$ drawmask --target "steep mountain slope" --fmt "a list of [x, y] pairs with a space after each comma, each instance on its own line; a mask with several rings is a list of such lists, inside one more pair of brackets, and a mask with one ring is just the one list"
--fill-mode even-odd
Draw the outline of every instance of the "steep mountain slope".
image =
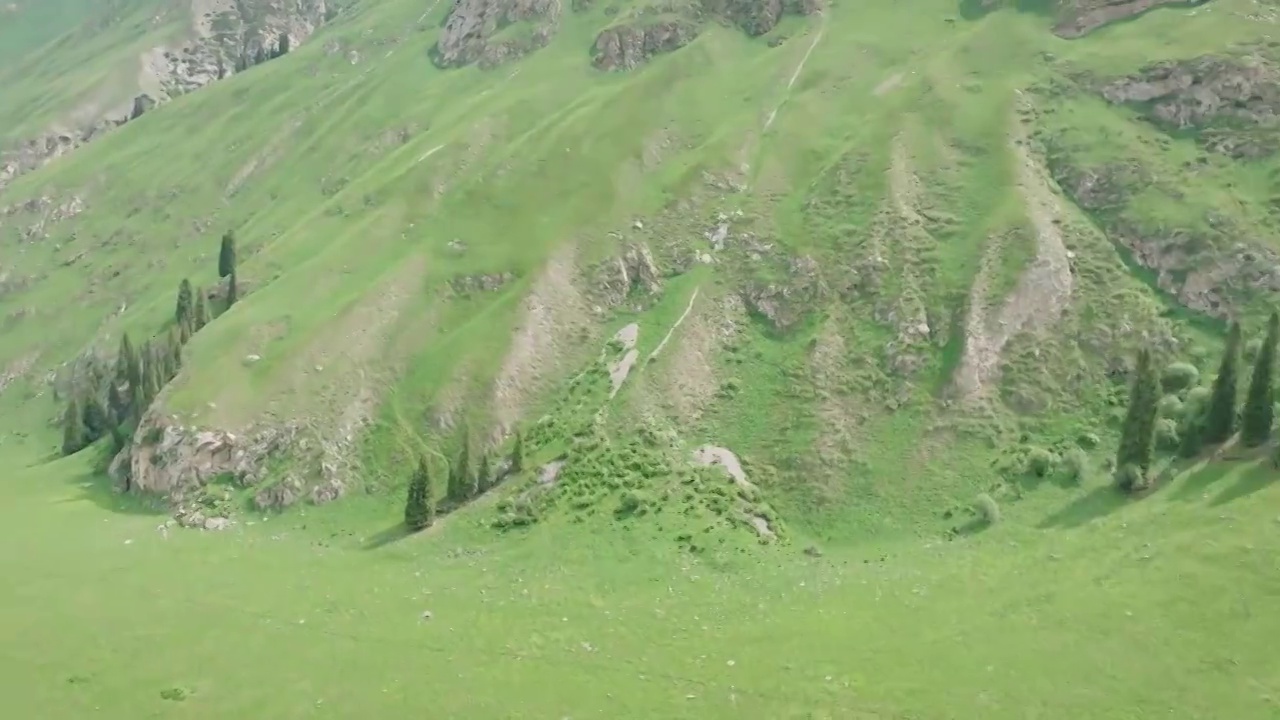
[[[1037, 706], [1078, 716], [1266, 717], [1275, 665], [1261, 642], [1267, 620], [1196, 605], [1178, 578], [1212, 568], [1213, 581], [1259, 598], [1275, 580], [1261, 553], [1270, 471], [1259, 455], [1225, 466], [1163, 461], [1156, 495], [1125, 509], [1107, 485], [1134, 352], [1151, 347], [1162, 366], [1188, 362], [1210, 381], [1227, 318], [1256, 335], [1280, 290], [1273, 219], [1276, 78], [1270, 7], [1243, 0], [1207, 4], [1067, 3], [1046, 8], [994, 3], [602, 2], [353, 2], [335, 15], [326, 3], [235, 4], [243, 25], [203, 24], [203, 5], [119, 4], [100, 46], [76, 43], [87, 27], [3, 70], [3, 137], [41, 138], [100, 85], [104, 106], [152, 92], [128, 75], [158, 47], [192, 47], [188, 85], [159, 82], [159, 106], [109, 131], [13, 161], [0, 208], [0, 455], [24, 471], [8, 492], [49, 517], [48, 540], [92, 514], [55, 506], [67, 483], [106, 508], [161, 510], [221, 536], [148, 529], [142, 566], [162, 577], [203, 578], [181, 558], [202, 558], [268, 594], [266, 624], [301, 603], [330, 635], [402, 637], [404, 628], [371, 624], [372, 609], [428, 602], [480, 641], [431, 640], [457, 666], [482, 668], [459, 688], [505, 676], [545, 713], [604, 712], [614, 699], [598, 691], [566, 706], [547, 695], [548, 666], [505, 675], [490, 662], [594, 652], [599, 639], [548, 629], [544, 620], [603, 614], [583, 626], [613, 633], [608, 666], [635, 669], [616, 686], [630, 716], [729, 717], [754, 687], [761, 716], [1024, 717]], [[174, 305], [184, 278], [217, 315], [182, 345], [180, 363], [140, 400], [119, 454], [107, 436], [72, 458], [56, 460], [69, 400], [109, 404], [122, 333], [157, 359], [177, 329]], [[271, 667], [289, 692], [250, 698], [222, 690], [247, 668], [182, 680], [151, 660], [138, 673], [228, 712], [335, 716], [388, 704], [365, 678], [347, 701], [309, 696], [329, 680]], [[441, 517], [427, 534], [395, 543], [403, 488], [422, 455], [435, 477]], [[1199, 672], [1191, 641], [1211, 643], [1214, 667], [1243, 662], [1258, 674], [1199, 695], [1169, 679]], [[282, 56], [211, 82], [210, 63], [255, 53], [282, 31], [301, 44]], [[695, 645], [711, 631], [757, 660], [748, 686], [721, 672], [739, 653], [710, 661]], [[82, 541], [133, 542], [144, 521], [122, 514]], [[489, 468], [478, 486], [445, 488], [464, 448]], [[709, 584], [669, 607], [671, 567]], [[9, 611], [73, 584], [80, 570], [23, 591]], [[1163, 535], [1174, 558], [1132, 569], [1141, 545]], [[680, 692], [652, 697], [639, 686], [661, 664]], [[324, 559], [276, 592], [267, 589], [316, 548]], [[219, 241], [235, 235], [237, 274], [219, 277]], [[1146, 610], [1171, 595], [1186, 603], [1121, 621], [1120, 603]], [[668, 622], [679, 630], [669, 655], [645, 648]], [[1217, 564], [1244, 545], [1257, 578]], [[979, 535], [978, 494], [1005, 526]], [[94, 701], [130, 708], [130, 692], [93, 688]], [[195, 591], [156, 611], [176, 624]], [[76, 544], [50, 544], [47, 563], [70, 562]], [[1223, 472], [1236, 478], [1222, 493], [1193, 504]], [[923, 621], [937, 628], [877, 659]], [[130, 608], [144, 590], [126, 584], [110, 596]], [[320, 646], [310, 637], [279, 653], [294, 660]], [[16, 558], [9, 574], [24, 577], [45, 561]], [[246, 630], [226, 609], [209, 611], [233, 633]], [[68, 717], [77, 703], [39, 684]], [[440, 697], [446, 715], [463, 713], [461, 695]], [[1028, 653], [1063, 648], [1020, 674]], [[407, 573], [438, 581], [433, 602]], [[227, 589], [217, 602], [243, 608], [246, 597]], [[814, 655], [806, 641], [844, 643]]]

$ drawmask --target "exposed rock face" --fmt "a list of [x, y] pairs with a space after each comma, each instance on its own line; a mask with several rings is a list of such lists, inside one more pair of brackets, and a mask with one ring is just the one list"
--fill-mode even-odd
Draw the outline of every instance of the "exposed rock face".
[[1198, 5], [1208, 0], [1071, 0], [1062, 4], [1060, 11], [1060, 19], [1054, 29], [1055, 34], [1064, 38], [1079, 38], [1110, 23], [1125, 19], [1164, 5]]
[[1128, 188], [1142, 186], [1146, 181], [1143, 169], [1120, 163], [1114, 164], [1085, 168], [1062, 165], [1054, 167], [1054, 175], [1059, 184], [1076, 203], [1099, 219], [1110, 238], [1129, 252], [1135, 262], [1155, 272], [1157, 285], [1190, 309], [1224, 319], [1238, 314], [1241, 308], [1260, 293], [1280, 293], [1280, 256], [1260, 243], [1248, 244], [1239, 241], [1241, 231], [1223, 222], [1212, 231], [1195, 231], [1179, 228], [1144, 229], [1123, 214], [1128, 197]]
[[48, 238], [50, 226], [80, 214], [85, 208], [85, 203], [79, 195], [71, 195], [65, 198], [54, 199], [46, 194], [5, 208], [0, 211], [0, 227], [4, 226], [10, 219], [31, 220], [31, 224], [19, 230], [19, 236], [24, 241], [34, 241]]
[[593, 299], [606, 307], [618, 307], [634, 297], [649, 299], [657, 295], [661, 288], [660, 274], [652, 253], [646, 244], [628, 245], [622, 254], [597, 266], [591, 275], [595, 278], [591, 285]]
[[[439, 67], [452, 68], [478, 63], [483, 67], [491, 67], [522, 56], [546, 45], [558, 28], [562, 10], [561, 0], [456, 0], [435, 47], [434, 60]], [[495, 40], [495, 35], [503, 28], [514, 23], [528, 23], [532, 25], [531, 32], [526, 36]]]
[[[279, 509], [306, 498], [317, 504], [331, 501], [343, 495], [350, 474], [345, 457], [347, 448], [323, 441], [301, 423], [256, 427], [241, 435], [221, 430], [183, 426], [173, 418], [150, 412], [135, 435], [133, 444], [113, 461], [110, 472], [132, 491], [163, 495], [179, 508], [189, 505], [189, 500], [202, 497], [203, 488], [216, 478], [232, 481], [244, 487], [256, 487], [255, 504], [261, 509]], [[283, 477], [268, 477], [268, 463], [282, 460], [290, 468]]]
[[650, 24], [625, 24], [607, 28], [597, 36], [593, 63], [596, 68], [607, 71], [632, 70], [648, 61], [652, 56], [676, 50], [686, 45], [698, 36], [699, 28], [696, 24], [688, 21], [667, 20]]
[[773, 30], [781, 19], [784, 13], [811, 15], [821, 11], [822, 5], [821, 0], [702, 0], [702, 6], [708, 13], [725, 18], [739, 27], [750, 36], [757, 36], [765, 34]]
[[1257, 58], [1233, 59], [1208, 56], [1182, 62], [1164, 62], [1147, 67], [1134, 76], [1113, 81], [1101, 87], [1101, 94], [1111, 103], [1140, 104], [1151, 121], [1170, 129], [1202, 129], [1201, 140], [1210, 148], [1238, 158], [1252, 158], [1270, 154], [1278, 147], [1276, 130], [1280, 125], [1280, 72], [1269, 63]]

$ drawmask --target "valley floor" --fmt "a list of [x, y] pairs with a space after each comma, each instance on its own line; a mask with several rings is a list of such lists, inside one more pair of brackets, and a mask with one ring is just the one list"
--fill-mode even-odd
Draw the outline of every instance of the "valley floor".
[[498, 539], [464, 511], [421, 536], [399, 538], [399, 507], [370, 499], [243, 523], [226, 532], [160, 531], [158, 517], [103, 493], [71, 460], [4, 485], [0, 499], [0, 570], [10, 589], [0, 595], [0, 686], [13, 717], [68, 718], [343, 718], [394, 715], [481, 718], [1268, 718], [1280, 711], [1280, 661], [1274, 651], [1280, 489], [1268, 464], [1249, 463], [1189, 473], [1146, 499], [1126, 502], [1100, 481], [1078, 493], [1044, 487], [991, 530], [957, 540], [830, 548], [819, 558], [802, 552], [804, 540], [760, 553], [708, 552], [697, 557], [660, 549], [643, 524], [606, 533], [565, 522]]

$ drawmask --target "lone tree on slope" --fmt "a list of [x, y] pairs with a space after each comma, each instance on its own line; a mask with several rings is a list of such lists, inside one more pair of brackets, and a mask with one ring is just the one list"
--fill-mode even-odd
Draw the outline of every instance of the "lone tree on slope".
[[233, 232], [229, 231], [222, 236], [219, 257], [219, 262], [218, 269], [220, 278], [225, 278], [232, 274], [236, 266], [237, 259], [236, 255], [235, 240]]
[[1241, 330], [1238, 322], [1232, 322], [1226, 345], [1217, 376], [1214, 382], [1208, 408], [1205, 416], [1203, 436], [1204, 442], [1212, 444], [1221, 443], [1229, 439], [1236, 430], [1237, 379]]
[[1280, 315], [1273, 312], [1269, 318], [1267, 334], [1264, 343], [1257, 356], [1243, 411], [1241, 437], [1245, 446], [1254, 447], [1264, 444], [1270, 439], [1274, 417], [1273, 394], [1272, 385], [1277, 341], [1280, 334]]
[[1120, 487], [1130, 492], [1139, 486], [1151, 464], [1153, 440], [1159, 395], [1159, 386], [1149, 350], [1145, 348], [1139, 352], [1127, 411], [1123, 426], [1116, 464]]
[[228, 288], [226, 306], [228, 309], [238, 301], [238, 292], [237, 272], [233, 265], [228, 280]]
[[410, 531], [416, 532], [428, 527], [434, 522], [435, 514], [434, 494], [426, 458], [420, 456], [416, 470], [409, 484], [405, 508], [405, 523]]
[[184, 278], [180, 283], [175, 310], [175, 320], [176, 324], [181, 325], [192, 322], [194, 310], [194, 293], [189, 279]]
[[78, 399], [73, 395], [69, 402], [64, 415], [63, 422], [64, 435], [62, 445], [62, 455], [72, 455], [85, 447], [84, 436], [84, 431], [81, 408]]

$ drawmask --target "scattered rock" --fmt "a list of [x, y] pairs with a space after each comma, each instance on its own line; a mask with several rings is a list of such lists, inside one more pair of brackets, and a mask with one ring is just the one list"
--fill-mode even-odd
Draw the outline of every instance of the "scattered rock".
[[469, 296], [476, 293], [497, 291], [515, 278], [514, 273], [508, 272], [459, 276], [450, 280], [450, 287], [453, 293], [460, 296]]
[[[1059, 4], [1060, 10], [1059, 20], [1054, 29], [1054, 33], [1060, 37], [1071, 39], [1081, 37], [1108, 24], [1138, 15], [1151, 9], [1170, 4], [1187, 5], [1189, 0], [1071, 0], [1071, 2]], [[1208, 0], [1191, 0], [1191, 4], [1201, 4]]]
[[595, 41], [593, 64], [597, 69], [608, 71], [625, 71], [632, 70], [646, 63], [655, 55], [674, 51], [686, 45], [696, 38], [700, 30], [696, 24], [685, 20], [665, 20], [651, 23], [634, 23], [615, 25], [600, 32]]
[[1199, 129], [1198, 140], [1209, 149], [1239, 159], [1254, 159], [1274, 153], [1280, 146], [1280, 70], [1261, 57], [1235, 58], [1204, 56], [1192, 60], [1161, 62], [1144, 68], [1134, 75], [1109, 82], [1100, 89], [1101, 95], [1110, 102], [1129, 104], [1138, 108], [1153, 122], [1173, 131]]
[[204, 519], [202, 526], [206, 531], [218, 531], [227, 529], [231, 525], [231, 521], [227, 518], [223, 517], [212, 517]]
[[244, 364], [249, 365], [255, 364], [262, 359], [260, 355], [255, 354], [251, 354], [244, 357]]
[[[434, 63], [443, 68], [456, 68], [478, 62], [482, 67], [491, 67], [520, 57], [547, 45], [559, 26], [562, 6], [560, 0], [456, 0], [437, 41], [433, 55]], [[528, 23], [531, 27], [529, 31], [514, 38], [498, 41], [491, 40], [499, 30], [516, 23]]]
[[545, 486], [551, 486], [555, 484], [561, 471], [565, 465], [565, 461], [561, 460], [557, 460], [546, 464], [539, 469], [538, 480], [539, 484]]

